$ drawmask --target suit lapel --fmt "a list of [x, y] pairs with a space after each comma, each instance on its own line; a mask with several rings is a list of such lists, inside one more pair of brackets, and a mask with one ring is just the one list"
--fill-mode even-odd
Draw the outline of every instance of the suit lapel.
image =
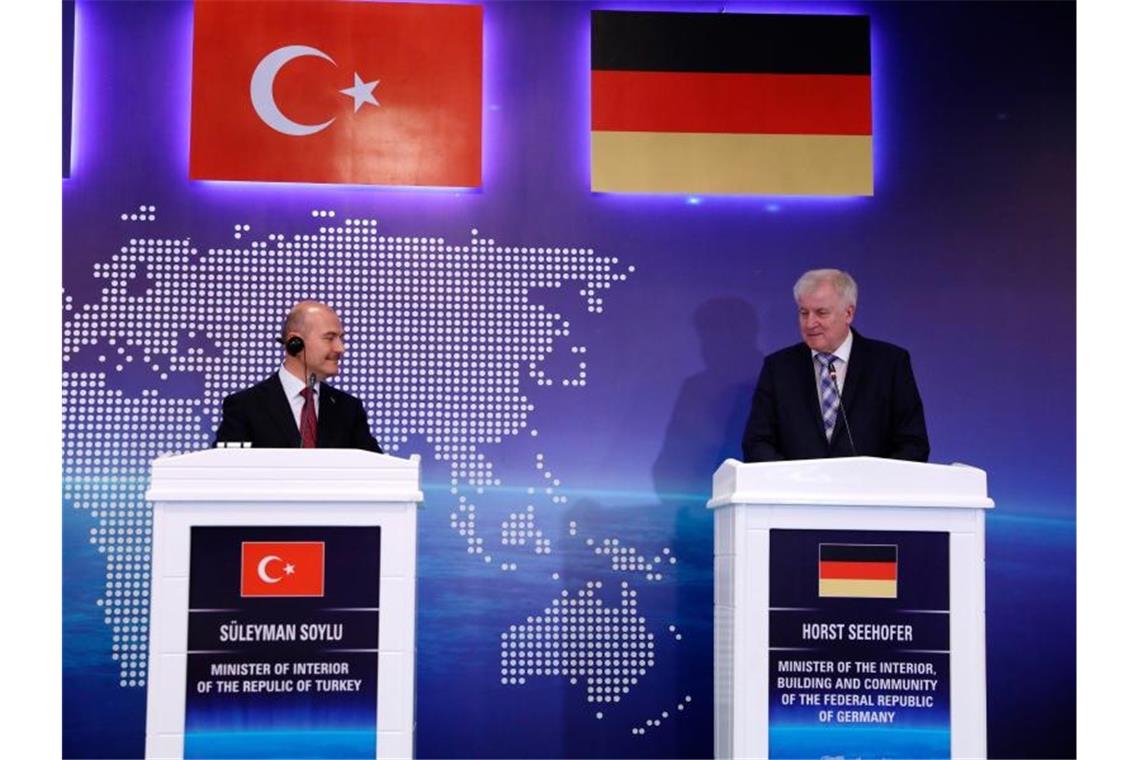
[[319, 405], [317, 435], [317, 448], [331, 448], [335, 445], [332, 437], [339, 428], [336, 420], [339, 413], [339, 407], [335, 393], [328, 385], [322, 383], [319, 390]]
[[817, 433], [822, 444], [826, 447], [828, 443], [823, 420], [818, 388], [819, 378], [810, 348], [804, 344], [800, 344], [802, 348], [801, 354], [802, 358], [800, 365], [806, 367], [806, 373], [805, 382], [799, 383], [807, 413], [814, 422]]
[[301, 443], [300, 433], [293, 416], [292, 409], [278, 375], [274, 374], [263, 385], [266, 398], [266, 407], [269, 411], [269, 415], [282, 434], [284, 440], [288, 441], [290, 447], [300, 447]]

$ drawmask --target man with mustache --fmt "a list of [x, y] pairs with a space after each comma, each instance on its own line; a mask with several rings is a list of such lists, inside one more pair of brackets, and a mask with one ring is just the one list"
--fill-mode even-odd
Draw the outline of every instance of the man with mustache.
[[278, 340], [285, 346], [286, 354], [279, 370], [261, 383], [226, 397], [223, 402], [223, 415], [214, 442], [249, 442], [253, 447], [284, 448], [356, 448], [381, 453], [381, 448], [371, 433], [363, 405], [359, 399], [326, 384], [325, 380], [336, 375], [345, 349], [342, 324], [334, 310], [316, 301], [301, 301], [290, 311]]

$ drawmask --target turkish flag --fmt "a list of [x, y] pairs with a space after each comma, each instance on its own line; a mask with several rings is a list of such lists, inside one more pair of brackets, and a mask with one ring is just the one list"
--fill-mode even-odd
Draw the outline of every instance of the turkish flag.
[[195, 3], [190, 151], [190, 179], [460, 187], [481, 185], [482, 101], [482, 7], [476, 5], [258, 0], [246, 2], [199, 2]]
[[302, 541], [260, 542], [248, 541], [242, 543], [241, 582], [241, 597], [264, 596], [319, 597], [324, 595], [324, 557], [325, 543], [321, 541]]

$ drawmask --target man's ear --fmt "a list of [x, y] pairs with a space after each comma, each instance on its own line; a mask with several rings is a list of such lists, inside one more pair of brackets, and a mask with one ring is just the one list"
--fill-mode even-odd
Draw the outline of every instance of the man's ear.
[[298, 334], [291, 334], [284, 342], [287, 353], [292, 356], [298, 356], [304, 349], [304, 341]]

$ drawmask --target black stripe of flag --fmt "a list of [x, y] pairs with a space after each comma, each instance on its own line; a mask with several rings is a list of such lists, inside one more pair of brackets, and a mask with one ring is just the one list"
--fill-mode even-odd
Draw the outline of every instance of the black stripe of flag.
[[677, 12], [593, 11], [591, 15], [592, 70], [671, 71], [708, 72], [870, 75], [870, 17], [854, 15], [722, 14]]
[[897, 562], [897, 545], [825, 544], [821, 544], [819, 548], [821, 562]]

